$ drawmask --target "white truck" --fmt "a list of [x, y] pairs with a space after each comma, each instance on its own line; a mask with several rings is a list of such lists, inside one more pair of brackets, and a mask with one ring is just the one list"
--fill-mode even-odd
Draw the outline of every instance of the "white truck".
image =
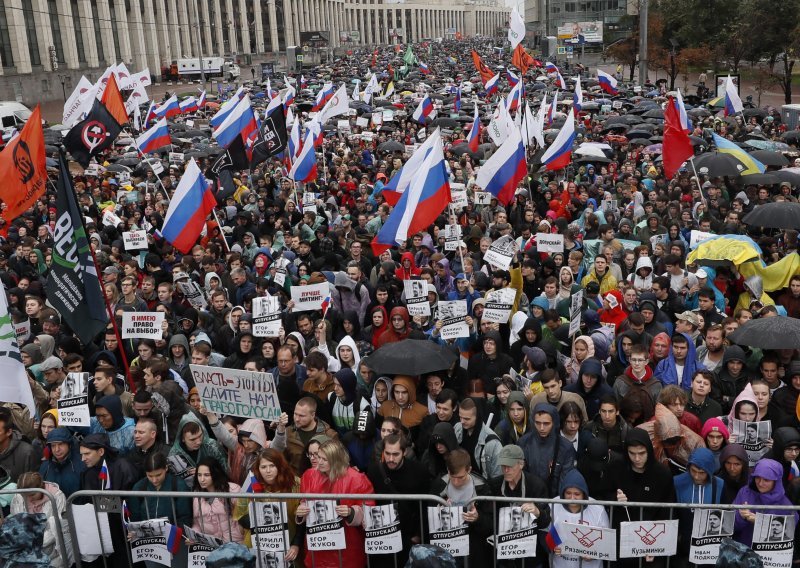
[[[207, 78], [214, 77], [220, 77], [226, 80], [235, 80], [240, 76], [241, 72], [240, 68], [234, 61], [227, 61], [222, 57], [206, 57], [202, 59], [202, 69]], [[174, 79], [183, 78], [197, 79], [201, 77], [201, 73], [200, 58], [183, 58], [172, 62], [169, 71], [169, 77]]]

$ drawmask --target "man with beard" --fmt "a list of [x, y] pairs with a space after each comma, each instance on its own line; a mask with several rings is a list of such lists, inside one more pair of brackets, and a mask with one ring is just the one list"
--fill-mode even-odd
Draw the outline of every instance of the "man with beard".
[[[409, 442], [403, 434], [391, 434], [382, 441], [383, 448], [378, 458], [373, 460], [368, 469], [367, 475], [373, 485], [375, 492], [381, 494], [420, 494], [427, 493], [432, 480], [428, 472], [420, 461], [404, 459]], [[398, 565], [404, 566], [411, 546], [422, 542], [421, 536], [420, 509], [417, 503], [410, 501], [398, 501], [397, 506], [398, 516], [403, 542], [403, 549], [396, 558]], [[381, 559], [394, 563], [394, 555], [380, 555], [371, 557], [375, 565], [380, 565]]]
[[705, 345], [697, 348], [697, 359], [708, 371], [715, 372], [722, 364], [726, 348], [724, 343], [725, 335], [723, 327], [719, 324], [713, 324], [707, 330], [705, 336]]

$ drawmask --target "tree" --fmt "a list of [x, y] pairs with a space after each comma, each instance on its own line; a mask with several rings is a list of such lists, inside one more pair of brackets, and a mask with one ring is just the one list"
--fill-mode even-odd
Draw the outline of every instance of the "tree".
[[777, 2], [770, 0], [752, 0], [752, 12], [749, 16], [752, 20], [758, 23], [758, 40], [753, 47], [753, 59], [757, 56], [766, 57], [768, 61], [768, 69], [773, 79], [781, 88], [784, 93], [786, 104], [790, 104], [792, 99], [792, 74], [800, 49], [800, 39], [797, 34], [800, 30], [800, 0], [784, 0]]
[[638, 58], [638, 32], [632, 36], [620, 40], [608, 47], [606, 51], [609, 57], [617, 61], [624, 66], [629, 67], [629, 81], [633, 81]]

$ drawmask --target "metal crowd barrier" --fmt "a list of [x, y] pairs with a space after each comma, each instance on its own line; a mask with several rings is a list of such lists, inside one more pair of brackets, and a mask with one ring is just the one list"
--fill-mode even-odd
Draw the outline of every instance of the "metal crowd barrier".
[[[646, 509], [658, 508], [667, 511], [668, 518], [659, 520], [674, 520], [676, 511], [691, 509], [710, 509], [733, 510], [748, 509], [755, 512], [764, 509], [794, 512], [800, 512], [800, 506], [696, 504], [674, 503], [600, 501], [586, 501], [485, 496], [478, 496], [471, 503], [491, 503], [493, 515], [492, 536], [498, 538], [498, 508], [509, 504], [534, 503], [540, 506], [560, 504], [602, 505], [608, 510], [610, 526], [614, 526], [614, 514], [625, 515], [623, 521], [641, 518], [642, 512]], [[400, 495], [396, 494], [372, 494], [242, 493], [238, 494], [158, 491], [158, 498], [170, 499], [173, 517], [177, 518], [174, 499], [181, 498], [193, 499], [198, 497], [234, 500], [268, 501], [283, 502], [291, 500], [315, 499], [372, 501], [376, 504], [394, 502], [417, 502], [419, 507], [421, 544], [427, 541], [425, 504], [447, 506], [447, 502], [438, 496], [423, 494]], [[95, 522], [99, 533], [100, 527], [98, 514], [105, 513], [122, 515], [122, 499], [143, 498], [147, 511], [146, 498], [154, 496], [152, 492], [132, 491], [78, 491], [67, 499], [67, 518], [78, 568], [82, 566], [72, 506], [76, 501], [89, 502], [93, 505]], [[376, 561], [367, 554], [367, 566], [378, 565], [385, 568], [385, 560]], [[312, 566], [316, 566], [313, 552], [306, 550], [306, 559], [310, 557]], [[539, 535], [542, 539], [548, 527], [538, 527]], [[129, 547], [127, 547], [128, 566], [133, 566]], [[398, 554], [393, 554], [395, 568], [402, 568], [398, 563]], [[470, 564], [470, 557], [463, 557], [463, 565], [468, 568]], [[497, 555], [493, 553], [493, 566], [500, 566]], [[260, 553], [257, 539], [253, 539], [253, 548]], [[101, 556], [104, 568], [109, 566], [106, 556]], [[638, 558], [640, 568], [647, 566], [643, 558]], [[59, 545], [64, 553], [64, 544], [59, 535]], [[339, 565], [343, 566], [341, 549], [339, 555]], [[615, 562], [605, 561], [605, 565], [610, 568]], [[666, 566], [670, 566], [671, 557], [666, 557]], [[233, 522], [229, 514], [229, 534]], [[637, 515], [631, 515], [632, 509], [637, 511]], [[38, 492], [38, 490], [23, 490], [27, 492]]]
[[[28, 502], [24, 495], [39, 495], [44, 494], [50, 502], [52, 511], [57, 512], [58, 510], [56, 500], [54, 496], [44, 489], [30, 488], [32, 489], [26, 489], [4, 490], [0, 491], [0, 496], [9, 495], [22, 495], [26, 512], [30, 512], [28, 508]], [[69, 565], [66, 543], [64, 541], [63, 525], [64, 519], [59, 515], [54, 515], [54, 522], [56, 530], [56, 542], [62, 559], [65, 559], [65, 565]], [[4, 521], [5, 519], [0, 511], [0, 521]], [[69, 510], [69, 504], [65, 507]]]

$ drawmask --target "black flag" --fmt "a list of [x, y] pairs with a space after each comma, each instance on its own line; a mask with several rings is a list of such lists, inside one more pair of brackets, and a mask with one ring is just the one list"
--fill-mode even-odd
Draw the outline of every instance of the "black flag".
[[252, 157], [250, 163], [251, 169], [271, 157], [278, 155], [286, 149], [288, 140], [288, 136], [283, 105], [279, 104], [272, 109], [264, 119], [261, 129], [252, 150]]
[[64, 144], [75, 161], [85, 168], [89, 165], [91, 157], [95, 156], [110, 147], [121, 131], [121, 127], [106, 107], [101, 101], [96, 100], [90, 112], [86, 118], [72, 127], [64, 139]]
[[96, 267], [90, 252], [89, 245], [81, 219], [81, 214], [77, 204], [70, 174], [63, 154], [60, 158], [60, 175], [57, 188], [56, 207], [56, 216], [52, 264], [46, 286], [48, 301], [62, 316], [71, 329], [76, 333], [83, 343], [87, 344], [107, 326], [108, 320]]
[[248, 169], [249, 165], [248, 157], [241, 136], [237, 136], [231, 145], [225, 150], [220, 155], [217, 159], [206, 171], [206, 178], [214, 181], [216, 188], [215, 196], [219, 204], [224, 204], [225, 199], [230, 195], [234, 195], [236, 188], [233, 179], [232, 171], [238, 171]]

